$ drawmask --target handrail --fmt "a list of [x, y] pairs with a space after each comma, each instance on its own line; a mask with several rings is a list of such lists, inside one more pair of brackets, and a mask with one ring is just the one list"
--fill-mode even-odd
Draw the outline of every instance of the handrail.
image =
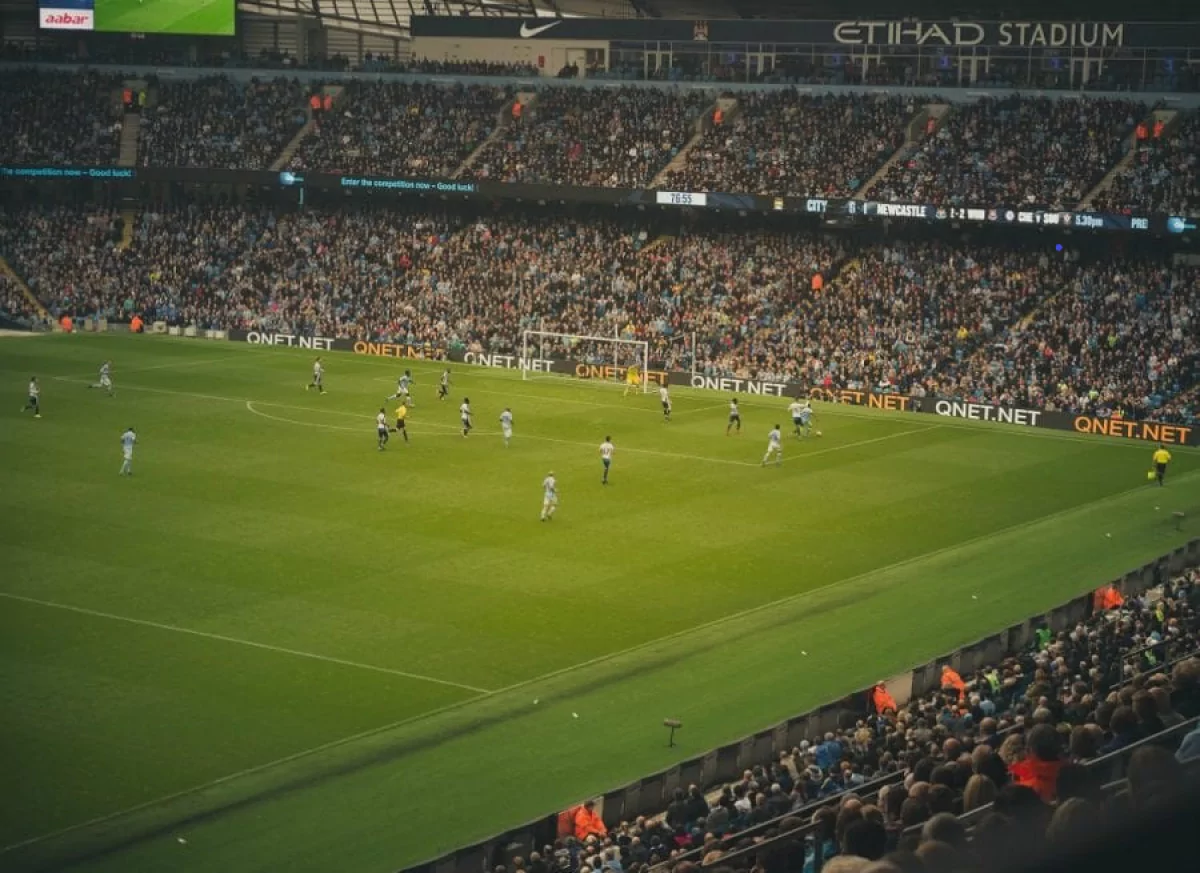
[[1166, 672], [1180, 663], [1200, 656], [1200, 646], [1180, 656], [1149, 669], [1135, 674], [1127, 678], [1123, 678], [1118, 682], [1110, 687], [1109, 691], [1115, 691], [1140, 678]]
[[[779, 825], [788, 818], [797, 818], [805, 820], [806, 825], [815, 811], [846, 794], [854, 794], [861, 797], [876, 797], [881, 789], [893, 783], [903, 781], [904, 771], [894, 771], [855, 788], [849, 788], [830, 796], [809, 802], [798, 809], [790, 811], [767, 821], [725, 835], [725, 837], [738, 839], [751, 838]], [[684, 861], [698, 861], [706, 852], [705, 847], [701, 846], [687, 851], [651, 867], [648, 872], [664, 870]]]
[[[803, 807], [772, 820], [731, 835], [738, 840], [754, 836], [789, 818], [801, 818], [802, 824], [797, 827], [779, 834], [745, 849], [740, 849], [724, 854], [711, 865], [701, 866], [722, 866], [731, 858], [741, 857], [742, 853], [758, 849], [765, 845], [772, 845], [778, 840], [806, 835], [816, 827], [812, 820], [812, 815], [819, 809], [839, 802], [844, 795], [853, 794], [864, 800], [878, 797], [881, 790], [886, 787], [903, 782], [906, 774], [903, 770], [896, 770], [855, 789], [849, 789], [807, 804]], [[684, 860], [695, 860], [681, 855], [665, 863], [666, 866], [672, 866]], [[660, 863], [654, 870], [665, 865]], [[705, 850], [701, 848], [699, 854], [703, 854]]]
[[[1163, 740], [1174, 734], [1186, 734], [1200, 724], [1200, 716], [1197, 716], [1126, 746], [1085, 762], [1083, 766], [1088, 769], [1100, 767], [1130, 756], [1141, 747], [1161, 744]], [[989, 803], [958, 816], [959, 820], [965, 823], [971, 822], [993, 808], [994, 803]], [[924, 822], [905, 829], [903, 833], [907, 835], [920, 833]], [[1106, 783], [1104, 787], [1125, 782], [1124, 777], [1113, 782]]]

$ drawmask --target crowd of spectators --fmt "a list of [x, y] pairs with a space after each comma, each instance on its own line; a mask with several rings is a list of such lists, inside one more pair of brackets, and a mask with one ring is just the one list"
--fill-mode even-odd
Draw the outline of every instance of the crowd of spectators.
[[[51, 311], [118, 316], [135, 311], [150, 319], [215, 328], [253, 328], [505, 353], [519, 351], [525, 329], [646, 340], [655, 363], [704, 374], [923, 396], [944, 396], [1005, 405], [1194, 423], [1195, 404], [1186, 393], [1200, 382], [1200, 268], [1158, 260], [943, 241], [855, 242], [845, 237], [757, 226], [730, 232], [707, 224], [662, 235], [643, 218], [547, 214], [508, 210], [433, 214], [412, 210], [357, 209], [251, 210], [192, 206], [142, 214], [124, 251], [114, 215], [41, 208], [0, 221], [0, 250]], [[578, 344], [537, 347], [539, 354], [589, 360], [612, 349]]]
[[304, 141], [292, 164], [296, 168], [382, 175], [418, 175], [428, 177], [449, 177], [492, 132], [512, 95], [511, 89], [491, 86], [462, 86], [369, 82], [348, 82], [329, 113], [321, 113], [315, 133]]
[[[872, 871], [959, 871], [974, 868], [1015, 846], [1057, 845], [1083, 827], [1097, 827], [1105, 812], [1128, 811], [1180, 786], [1184, 762], [1200, 758], [1200, 726], [1184, 724], [1200, 713], [1200, 573], [1192, 570], [1139, 597], [1126, 599], [1058, 633], [1040, 627], [1033, 647], [965, 678], [944, 666], [939, 689], [898, 707], [886, 690], [873, 692], [874, 714], [842, 721], [843, 727], [801, 744], [772, 763], [746, 770], [740, 780], [706, 796], [697, 786], [676, 790], [663, 815], [623, 823], [609, 832], [593, 807], [582, 807], [573, 818], [573, 833], [512, 865], [517, 869], [596, 873], [606, 870], [637, 872], [668, 862], [675, 873], [692, 873], [700, 864], [717, 871], [750, 869], [767, 873], [797, 873], [819, 869], [852, 873], [886, 857], [892, 865]], [[1106, 799], [1101, 790], [1105, 773], [1088, 763], [1179, 726], [1174, 735], [1135, 749], [1128, 767], [1128, 788]], [[896, 774], [877, 795], [868, 783], [887, 774]]]
[[1193, 409], [1175, 402], [1174, 397], [1200, 378], [1200, 267], [1115, 258], [1068, 269], [1056, 295], [1032, 316], [978, 350], [962, 367], [947, 367], [944, 377], [930, 382], [932, 392], [990, 400], [1019, 406], [1189, 422]]
[[676, 190], [732, 192], [777, 195], [848, 197], [866, 183], [905, 141], [905, 127], [919, 109], [914, 98], [855, 94], [815, 96], [790, 89], [739, 95], [733, 117], [709, 124], [703, 140], [690, 150], [684, 166], [670, 175], [668, 185]]
[[930, 379], [970, 354], [976, 347], [1000, 340], [1021, 316], [1065, 282], [1069, 266], [1065, 258], [1040, 251], [981, 246], [967, 248], [936, 241], [896, 242], [862, 249], [825, 294], [804, 296], [795, 315], [799, 326], [797, 347], [803, 354], [799, 380], [832, 387], [918, 394]]
[[193, 80], [159, 81], [152, 90], [154, 98], [143, 112], [139, 153], [142, 166], [216, 167], [238, 169], [266, 169], [305, 123], [305, 88], [299, 81], [280, 77], [266, 81], [255, 79], [243, 84], [222, 75]]
[[706, 92], [631, 88], [599, 89], [552, 87], [538, 90], [536, 101], [519, 115], [512, 114], [500, 137], [481, 154], [470, 171], [479, 180], [527, 183], [630, 188], [647, 186], [695, 134], [697, 119], [713, 103], [713, 95]]
[[1139, 143], [1131, 166], [1113, 178], [1110, 188], [1097, 196], [1092, 204], [1096, 211], [1160, 213], [1176, 216], [1200, 216], [1200, 180], [1197, 175], [1200, 164], [1200, 113], [1193, 112], [1180, 120], [1177, 128], [1162, 139], [1147, 139]]
[[6, 274], [0, 272], [0, 327], [14, 327], [26, 329], [33, 328], [43, 321], [37, 308], [19, 286]]
[[1060, 99], [1013, 96], [955, 105], [936, 132], [904, 159], [897, 162], [869, 193], [873, 199], [946, 205], [1017, 206], [1027, 204], [1065, 210], [1074, 209], [1125, 153], [1128, 137], [1147, 112], [1146, 105], [1134, 101], [1096, 98]]
[[91, 72], [71, 74], [30, 70], [6, 70], [0, 78], [0, 163], [67, 165], [114, 165], [118, 160], [123, 112], [119, 95], [120, 78]]

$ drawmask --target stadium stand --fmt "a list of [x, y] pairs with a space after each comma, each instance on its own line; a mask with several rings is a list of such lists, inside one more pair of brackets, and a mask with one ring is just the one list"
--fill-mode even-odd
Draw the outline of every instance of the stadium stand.
[[[890, 855], [900, 869], [966, 870], [986, 867], [1007, 840], [1027, 844], [1059, 843], [1086, 810], [1092, 827], [1101, 808], [1121, 811], [1183, 781], [1183, 765], [1200, 757], [1200, 573], [1194, 569], [1057, 634], [1042, 627], [1033, 648], [965, 679], [946, 667], [941, 689], [897, 708], [888, 695], [876, 696], [875, 711], [848, 726], [803, 743], [770, 765], [751, 768], [736, 782], [706, 794], [696, 786], [677, 790], [665, 812], [602, 831], [587, 813], [569, 819], [570, 831], [528, 859], [529, 866], [573, 873], [618, 870], [694, 871], [698, 868], [794, 871], [855, 869]], [[1128, 779], [1117, 792], [1104, 789], [1109, 776], [1127, 769]], [[913, 853], [925, 863], [903, 864]]]
[[590, 90], [560, 87], [540, 89], [532, 107], [506, 125], [501, 136], [486, 148], [470, 171], [475, 178], [509, 182], [612, 187], [645, 187], [693, 135], [696, 119], [712, 102], [712, 95], [695, 91], [680, 92], [633, 88]]
[[896, 163], [868, 194], [879, 199], [947, 205], [1015, 206], [1029, 203], [1056, 209], [1074, 209], [1124, 153], [1127, 138], [1148, 110], [1144, 104], [1130, 100], [1015, 97], [987, 98], [957, 107], [942, 126], [906, 159]]
[[291, 165], [295, 168], [332, 170], [379, 175], [396, 174], [418, 174], [430, 177], [449, 177], [492, 132], [512, 91], [507, 88], [484, 86], [445, 86], [368, 82], [349, 82], [331, 113], [320, 116], [315, 134], [306, 140]]
[[41, 318], [35, 307], [19, 286], [7, 275], [0, 273], [0, 325], [12, 328], [30, 328], [41, 323]]
[[1157, 212], [1192, 217], [1200, 213], [1200, 185], [1197, 180], [1197, 165], [1200, 160], [1200, 114], [1192, 113], [1185, 117], [1176, 130], [1160, 139], [1150, 138], [1139, 144], [1132, 166], [1115, 177], [1111, 187], [1096, 198], [1094, 207], [1101, 210]]
[[120, 79], [92, 72], [74, 74], [16, 69], [0, 75], [0, 116], [3, 133], [0, 137], [0, 162], [13, 164], [112, 165], [118, 157], [122, 113], [118, 91]]
[[1200, 308], [1200, 268], [1115, 259], [1083, 269], [1071, 268], [1060, 293], [991, 345], [980, 348], [960, 369], [951, 363], [945, 377], [930, 384], [930, 393], [987, 397], [1014, 405], [1107, 415], [1119, 409], [1129, 416], [1191, 421], [1195, 418], [1170, 400], [1200, 377], [1200, 345], [1194, 320]]
[[225, 77], [217, 76], [188, 81], [162, 81], [153, 89], [157, 99], [144, 111], [141, 135], [140, 161], [143, 166], [217, 167], [239, 169], [265, 169], [305, 122], [304, 100], [305, 92], [299, 82], [282, 78], [265, 81], [254, 80], [245, 87]]
[[904, 129], [917, 110], [911, 98], [869, 95], [814, 96], [790, 89], [739, 96], [732, 119], [709, 125], [702, 142], [689, 151], [685, 165], [669, 175], [667, 185], [679, 191], [729, 191], [773, 195], [848, 197], [868, 181], [905, 140]]
[[[1144, 257], [1048, 252], [1007, 245], [903, 240], [862, 244], [830, 235], [748, 228], [734, 234], [712, 226], [658, 237], [650, 221], [513, 211], [443, 214], [378, 209], [282, 211], [192, 207], [143, 213], [127, 250], [119, 250], [115, 215], [55, 208], [8, 214], [0, 224], [0, 250], [53, 314], [141, 314], [150, 320], [393, 341], [505, 353], [517, 351], [524, 328], [648, 340], [656, 362], [709, 375], [799, 382], [828, 389], [853, 389], [1192, 423], [1195, 404], [1182, 398], [1200, 382], [1200, 336], [1194, 326], [1200, 303], [1200, 268]], [[68, 257], [57, 244], [63, 237], [78, 241]]]

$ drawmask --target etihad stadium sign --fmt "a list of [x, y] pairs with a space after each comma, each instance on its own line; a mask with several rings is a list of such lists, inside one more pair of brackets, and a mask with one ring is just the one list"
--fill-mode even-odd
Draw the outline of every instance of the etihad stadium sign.
[[836, 42], [847, 45], [925, 46], [1052, 47], [1077, 48], [1116, 47], [1125, 46], [1125, 24], [1101, 22], [1023, 22], [884, 20], [856, 21], [841, 21], [834, 25], [833, 35]]

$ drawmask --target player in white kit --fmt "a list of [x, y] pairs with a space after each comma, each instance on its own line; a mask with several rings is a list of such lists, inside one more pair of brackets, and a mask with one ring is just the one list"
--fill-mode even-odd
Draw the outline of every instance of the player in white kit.
[[782, 454], [781, 431], [780, 426], [777, 424], [769, 434], [769, 442], [766, 452], [762, 461], [764, 467], [773, 456], [777, 465], [781, 465], [782, 461]]
[[129, 427], [122, 435], [121, 438], [123, 461], [120, 471], [120, 475], [125, 476], [132, 476], [132, 461], [134, 446], [136, 442], [136, 434], [133, 427]]
[[659, 396], [665, 421], [670, 421], [672, 405], [669, 394], [668, 389], [666, 385], [660, 385], [659, 390]]
[[472, 415], [470, 407], [469, 398], [464, 398], [463, 402], [460, 406], [460, 417], [463, 435], [466, 438], [472, 428]]
[[40, 388], [36, 377], [31, 377], [28, 387], [28, 397], [26, 405], [23, 407], [22, 412], [32, 410], [35, 414], [34, 418], [41, 418], [40, 407]]
[[113, 388], [111, 378], [111, 365], [110, 361], [105, 361], [102, 365], [99, 371], [99, 380], [97, 384], [89, 385], [88, 388], [100, 388], [106, 390], [109, 396], [113, 396]]
[[614, 449], [610, 436], [606, 436], [605, 440], [599, 448], [603, 469], [602, 485], [607, 485]]
[[511, 409], [505, 408], [500, 417], [501, 426], [503, 439], [505, 447], [508, 447], [512, 437], [513, 419]]
[[317, 357], [313, 363], [312, 374], [312, 382], [306, 386], [306, 390], [310, 390], [317, 387], [319, 393], [324, 394], [325, 390], [323, 387], [323, 376], [324, 368], [321, 358]]
[[385, 409], [381, 408], [376, 418], [377, 432], [377, 447], [379, 451], [384, 451], [389, 440], [389, 426]]
[[544, 492], [542, 512], [540, 520], [544, 522], [551, 519], [557, 507], [558, 500], [556, 483], [556, 479], [552, 470], [543, 481], [543, 488]]

